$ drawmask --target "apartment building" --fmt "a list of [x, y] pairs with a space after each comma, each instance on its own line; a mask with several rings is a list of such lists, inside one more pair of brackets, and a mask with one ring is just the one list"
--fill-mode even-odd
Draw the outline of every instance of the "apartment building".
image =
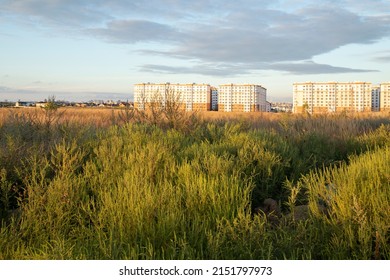
[[380, 111], [380, 95], [381, 89], [380, 91], [380, 86], [373, 86], [372, 89], [372, 111], [376, 111], [374, 112]]
[[381, 83], [380, 86], [380, 111], [390, 111], [390, 82], [385, 82], [387, 83]]
[[340, 112], [344, 111], [351, 112], [355, 112], [372, 111], [372, 84], [368, 82], [306, 82], [304, 83], [293, 83], [293, 113], [300, 113], [304, 112], [313, 113]]
[[223, 84], [219, 86], [218, 93], [218, 111], [231, 112], [256, 112], [260, 111], [265, 112], [267, 107], [266, 96], [266, 89], [260, 85], [250, 84]]
[[214, 111], [218, 111], [218, 89], [215, 87], [211, 87], [211, 110]]
[[180, 104], [181, 107], [187, 111], [209, 111], [211, 103], [211, 88], [209, 84], [198, 84], [194, 83], [190, 84], [180, 84], [162, 83], [158, 84], [152, 83], [143, 83], [134, 85], [134, 107], [142, 110], [146, 109], [150, 106], [154, 105], [163, 106], [169, 102], [174, 102]]

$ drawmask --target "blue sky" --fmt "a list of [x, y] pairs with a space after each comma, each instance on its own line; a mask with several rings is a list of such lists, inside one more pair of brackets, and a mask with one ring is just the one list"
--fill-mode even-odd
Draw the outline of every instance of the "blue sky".
[[292, 101], [292, 83], [306, 81], [367, 81], [377, 84], [390, 81], [390, 0], [320, 0], [316, 1], [288, 0], [247, 0], [237, 1], [207, 0], [187, 1], [183, 0], [113, 1], [95, 0], [0, 0], [0, 100], [41, 100], [53, 95], [58, 99], [77, 101], [96, 99], [133, 100], [133, 85], [140, 82], [207, 83], [214, 85], [225, 83], [251, 83], [260, 84], [267, 88], [268, 99], [272, 101]]

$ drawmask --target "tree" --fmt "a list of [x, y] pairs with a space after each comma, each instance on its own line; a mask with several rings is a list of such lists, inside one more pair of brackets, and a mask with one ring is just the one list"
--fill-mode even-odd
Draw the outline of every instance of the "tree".
[[186, 110], [185, 103], [183, 102], [181, 93], [168, 87], [162, 92], [157, 91], [152, 95], [148, 97], [145, 93], [139, 94], [136, 101], [138, 104], [138, 108], [136, 108], [136, 119], [140, 122], [144, 122], [166, 128], [187, 129], [193, 124], [196, 119], [196, 111], [187, 112]]
[[59, 114], [58, 111], [59, 105], [56, 103], [54, 94], [51, 97], [50, 95], [46, 101], [46, 105], [41, 108], [44, 110], [44, 116], [45, 114], [44, 120], [44, 124], [47, 129], [50, 129], [51, 126], [58, 121], [62, 114]]

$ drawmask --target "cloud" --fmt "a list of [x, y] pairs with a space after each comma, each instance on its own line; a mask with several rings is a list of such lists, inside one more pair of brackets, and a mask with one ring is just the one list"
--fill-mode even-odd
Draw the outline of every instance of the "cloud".
[[[263, 11], [257, 13], [253, 12], [244, 16], [241, 12], [231, 14], [224, 23], [217, 26], [210, 25], [196, 27], [188, 32], [188, 36], [170, 51], [163, 53], [164, 55], [179, 56], [200, 59], [205, 61], [230, 62], [268, 62], [309, 59], [314, 56], [324, 53], [345, 45], [355, 43], [370, 43], [390, 34], [389, 24], [381, 18], [363, 18], [342, 9], [311, 9], [300, 10], [296, 15], [286, 14], [277, 13], [279, 17], [271, 19], [275, 11]], [[264, 22], [263, 16], [268, 19]], [[241, 23], [245, 18], [245, 24]]]
[[382, 62], [390, 62], [390, 55], [386, 55], [388, 56], [380, 56], [375, 58], [375, 61]]
[[4, 92], [10, 90], [10, 88], [4, 86], [0, 86], [0, 92]]
[[100, 0], [96, 2], [97, 5], [92, 4], [91, 1], [85, 0], [59, 0], [55, 1], [49, 0], [31, 0], [27, 1], [17, 0], [3, 0], [0, 4], [0, 9], [3, 9], [3, 14], [18, 15], [24, 20], [30, 20], [31, 23], [46, 25], [46, 24], [64, 27], [64, 25], [75, 28], [85, 26], [85, 24], [93, 24], [110, 17], [108, 14], [101, 10]]
[[248, 64], [197, 64], [193, 66], [175, 66], [165, 65], [147, 64], [140, 67], [140, 71], [153, 73], [174, 74], [178, 73], [185, 74], [199, 74], [209, 76], [224, 76], [229, 77], [262, 71], [272, 70], [284, 72], [296, 75], [319, 74], [351, 73], [374, 72], [378, 72], [377, 70], [365, 69], [357, 69], [344, 67], [340, 67], [324, 64], [319, 64], [312, 61], [302, 61], [300, 62], [284, 62], [270, 63]]
[[354, 12], [362, 14], [387, 14], [390, 9], [390, 2], [386, 0], [371, 0], [367, 1], [345, 0], [327, 0], [324, 2], [326, 2], [332, 5], [337, 5], [341, 7], [345, 7]]
[[158, 23], [145, 20], [116, 20], [108, 23], [106, 27], [102, 28], [86, 29], [85, 32], [94, 36], [99, 37], [106, 41], [114, 43], [126, 43], [124, 44], [135, 43], [141, 41], [147, 42], [148, 41], [169, 41], [176, 40], [181, 34], [168, 25]]
[[[310, 61], [314, 56], [329, 52], [342, 46], [350, 44], [369, 44], [390, 35], [390, 16], [360, 16], [342, 8], [332, 7], [323, 7], [319, 8], [307, 7], [291, 13], [272, 10], [244, 10], [232, 11], [216, 25], [208, 24], [200, 24], [196, 26], [191, 26], [192, 29], [182, 32], [185, 36], [177, 40], [177, 44], [172, 45], [171, 49], [166, 51], [156, 50], [141, 50], [144, 54], [157, 55], [185, 60], [198, 60], [202, 64], [241, 64], [240, 68], [243, 74], [252, 71], [262, 69], [270, 69], [288, 71], [293, 74], [318, 73], [370, 72], [376, 70], [355, 69], [310, 63], [301, 63], [301, 61]], [[145, 70], [162, 71], [168, 73], [197, 73], [222, 75], [224, 70], [229, 75], [236, 72], [226, 68], [197, 66], [189, 67], [179, 67], [148, 65], [141, 68]], [[284, 63], [287, 61], [294, 61], [298, 63]]]
[[250, 69], [245, 69], [245, 65], [223, 64], [199, 64], [192, 66], [177, 66], [163, 65], [149, 64], [145, 64], [140, 67], [140, 71], [153, 73], [174, 74], [178, 73], [185, 74], [198, 74], [210, 76], [235, 76], [245, 74], [250, 72]]
[[[18, 1], [5, 0], [0, 2], [1, 16], [24, 17], [39, 25], [66, 26], [85, 36], [94, 37], [110, 43], [130, 45], [145, 42], [164, 43], [164, 51], [158, 43], [152, 47], [139, 49], [137, 54], [161, 56], [179, 59], [189, 65], [183, 66], [144, 64], [139, 66], [141, 70], [168, 73], [195, 73], [220, 76], [224, 73], [238, 75], [266, 69], [285, 71], [292, 73], [330, 73], [367, 72], [376, 70], [355, 69], [313, 63], [313, 57], [350, 44], [371, 44], [379, 40], [390, 36], [390, 15], [382, 12], [389, 8], [387, 1], [374, 0], [371, 7], [371, 1], [361, 1], [359, 5], [353, 0], [323, 0], [318, 2], [289, 0], [280, 1], [252, 0], [241, 1], [203, 0], [196, 1], [176, 0], [123, 1], [119, 0], [110, 1], [98, 0], [93, 2], [86, 0], [40, 0]], [[386, 57], [381, 59], [387, 61]]]
[[373, 58], [372, 59], [373, 61], [380, 62], [390, 62], [390, 51], [380, 51], [382, 52], [377, 52]]
[[338, 67], [325, 64], [319, 64], [312, 61], [303, 61], [305, 62], [281, 63], [276, 63], [269, 65], [269, 69], [286, 72], [297, 75], [318, 74], [351, 73], [374, 72], [378, 72], [377, 70], [363, 69], [357, 69], [342, 67]]
[[54, 95], [57, 100], [78, 101], [101, 100], [131, 100], [134, 95], [126, 93], [110, 92], [82, 91], [76, 92], [72, 92], [56, 90], [27, 89], [19, 88], [13, 88], [2, 86], [0, 86], [0, 99], [7, 99], [13, 101], [21, 100], [24, 101], [41, 101], [49, 97]]
[[[8, 14], [38, 20], [42, 25], [47, 23], [60, 26], [64, 24], [74, 26], [94, 26], [104, 24], [107, 20], [124, 19], [148, 19], [160, 20], [162, 19], [171, 21], [191, 20], [196, 21], [199, 19], [213, 18], [215, 14], [224, 14], [226, 10], [235, 9], [242, 4], [233, 0], [231, 4], [221, 0], [200, 0], [196, 1], [178, 0], [150, 0], [146, 1], [142, 0], [112, 0], [108, 1], [102, 0], [30, 0], [26, 1], [20, 0], [2, 0], [0, 3], [0, 16]], [[247, 7], [262, 4], [264, 7], [268, 0], [246, 0]]]
[[[36, 94], [42, 94], [42, 92], [38, 92], [34, 90], [12, 88], [4, 86], [0, 86], [0, 100], [3, 99], [12, 100], [10, 101], [24, 100], [28, 101], [33, 100], [38, 100], [35, 98], [41, 98], [36, 96], [38, 95]], [[46, 97], [48, 96], [47, 94]]]

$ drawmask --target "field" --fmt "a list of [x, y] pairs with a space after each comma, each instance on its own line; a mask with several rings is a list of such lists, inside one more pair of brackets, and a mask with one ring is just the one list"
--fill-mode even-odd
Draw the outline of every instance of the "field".
[[[203, 113], [186, 115], [175, 112], [156, 114], [141, 114], [125, 109], [0, 109], [0, 259], [357, 259], [390, 259], [390, 113], [319, 115], [312, 116], [266, 113], [236, 114]], [[266, 208], [263, 201], [270, 197], [277, 203], [280, 213]]]

